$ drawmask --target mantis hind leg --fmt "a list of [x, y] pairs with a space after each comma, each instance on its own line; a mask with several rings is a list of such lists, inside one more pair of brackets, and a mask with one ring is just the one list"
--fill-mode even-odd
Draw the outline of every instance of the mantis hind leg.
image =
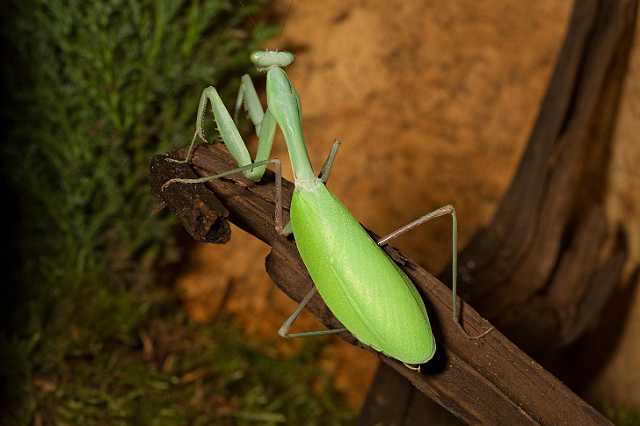
[[458, 275], [457, 260], [458, 255], [457, 250], [457, 218], [455, 208], [451, 205], [447, 205], [428, 213], [401, 227], [387, 235], [379, 239], [376, 243], [380, 246], [386, 245], [389, 241], [430, 220], [446, 215], [450, 215], [452, 220], [452, 310], [453, 320], [459, 327], [469, 338], [476, 339], [483, 337], [491, 331], [493, 326], [476, 336], [470, 336], [460, 323], [459, 311], [457, 301], [457, 277]]
[[[199, 103], [196, 121], [196, 129], [184, 160], [171, 160], [177, 162], [186, 163], [190, 162], [197, 138], [207, 143], [204, 133], [203, 123], [208, 104], [211, 106], [215, 121], [222, 140], [239, 167], [247, 166], [252, 164], [249, 152], [234, 122], [214, 86], [210, 86], [202, 91]], [[241, 78], [241, 84], [236, 102], [235, 116], [243, 104], [255, 128], [259, 141], [255, 164], [268, 160], [271, 150], [276, 127], [276, 121], [269, 111], [264, 112], [250, 77], [246, 75]], [[244, 170], [245, 176], [254, 181], [259, 181], [263, 175], [266, 168], [266, 164], [253, 166]]]

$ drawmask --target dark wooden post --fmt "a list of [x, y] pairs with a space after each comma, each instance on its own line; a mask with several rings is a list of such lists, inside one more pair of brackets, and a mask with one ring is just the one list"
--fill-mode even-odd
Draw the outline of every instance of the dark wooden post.
[[[602, 248], [608, 235], [603, 203], [611, 140], [623, 80], [626, 73], [637, 13], [637, 0], [578, 0], [575, 4], [565, 40], [525, 152], [516, 174], [491, 223], [474, 236], [461, 255], [461, 276], [466, 299], [511, 339], [561, 377], [577, 386], [575, 361], [567, 368], [558, 352], [575, 342], [598, 318], [613, 289], [619, 284], [626, 253], [622, 244], [605, 253]], [[437, 408], [382, 365], [374, 381], [363, 410], [361, 424], [368, 425], [383, 420], [385, 424], [408, 425], [415, 424], [412, 419], [439, 416]], [[403, 414], [390, 416], [389, 404]], [[396, 399], [382, 398], [392, 388]], [[441, 421], [437, 424], [456, 424], [456, 421]]]

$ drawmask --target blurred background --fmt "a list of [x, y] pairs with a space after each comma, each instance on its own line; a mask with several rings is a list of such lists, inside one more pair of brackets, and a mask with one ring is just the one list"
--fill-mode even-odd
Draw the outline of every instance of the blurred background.
[[[373, 355], [333, 338], [287, 341], [277, 339], [276, 330], [296, 305], [274, 287], [263, 268], [268, 247], [234, 226], [230, 243], [221, 246], [194, 244], [152, 197], [147, 182], [150, 156], [184, 146], [191, 140], [200, 90], [214, 84], [231, 108], [242, 74], [250, 71], [260, 92], [265, 82], [251, 67], [248, 53], [266, 47], [292, 50], [297, 59], [287, 70], [301, 97], [306, 138], [314, 168], [320, 166], [336, 137], [343, 141], [328, 185], [364, 224], [382, 235], [439, 206], [455, 204], [460, 222], [460, 246], [490, 220], [517, 167], [565, 35], [573, 2], [552, 0], [534, 2], [445, 0], [361, 1], [244, 0], [240, 1], [146, 0], [88, 2], [67, 0], [5, 2], [3, 9], [4, 92], [2, 161], [5, 219], [5, 291], [0, 342], [1, 425], [151, 424], [155, 425], [258, 424], [354, 424], [379, 361]], [[607, 184], [606, 207], [611, 229], [622, 225], [629, 235], [628, 278], [640, 261], [640, 92], [640, 37], [636, 35], [618, 114]], [[608, 414], [640, 406], [640, 303], [637, 291], [616, 349], [582, 396]], [[445, 220], [416, 229], [394, 244], [429, 271], [440, 271], [449, 261], [449, 223]], [[287, 158], [280, 136], [274, 146], [274, 157]], [[299, 329], [319, 327], [311, 316], [303, 316]], [[245, 119], [241, 124], [250, 146], [256, 146]]]

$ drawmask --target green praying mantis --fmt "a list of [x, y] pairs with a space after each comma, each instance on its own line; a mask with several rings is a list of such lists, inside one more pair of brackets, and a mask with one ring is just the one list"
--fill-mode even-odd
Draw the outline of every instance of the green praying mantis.
[[[209, 102], [222, 140], [239, 167], [219, 174], [195, 179], [176, 178], [167, 181], [162, 188], [178, 183], [189, 184], [202, 183], [241, 173], [254, 182], [260, 181], [268, 164], [275, 165], [276, 194], [275, 227], [280, 235], [287, 236], [292, 233], [300, 255], [315, 286], [307, 293], [291, 316], [284, 322], [278, 332], [280, 336], [288, 338], [332, 334], [348, 331], [362, 343], [413, 368], [427, 362], [434, 356], [436, 345], [424, 302], [410, 279], [382, 249], [389, 241], [421, 224], [441, 216], [450, 215], [452, 222], [452, 294], [453, 320], [469, 338], [479, 338], [487, 334], [492, 327], [477, 336], [469, 336], [458, 321], [457, 295], [457, 220], [454, 206], [448, 205], [426, 214], [375, 242], [343, 204], [325, 187], [340, 144], [337, 140], [317, 177], [310, 164], [303, 133], [301, 107], [299, 95], [283, 69], [295, 60], [291, 52], [259, 51], [251, 54], [251, 60], [259, 71], [266, 72], [267, 110], [263, 109], [251, 78], [243, 75], [235, 106], [235, 118], [243, 106], [254, 126], [259, 142], [254, 162], [233, 120], [214, 87], [208, 87], [203, 91], [199, 102], [195, 132], [185, 159], [170, 161], [190, 162], [196, 140], [206, 141], [203, 130], [203, 120]], [[291, 326], [317, 292], [344, 328], [293, 333], [289, 332]], [[283, 133], [293, 170], [295, 187], [291, 202], [289, 223], [283, 224], [281, 193], [281, 169], [279, 160], [269, 158], [277, 126]]]

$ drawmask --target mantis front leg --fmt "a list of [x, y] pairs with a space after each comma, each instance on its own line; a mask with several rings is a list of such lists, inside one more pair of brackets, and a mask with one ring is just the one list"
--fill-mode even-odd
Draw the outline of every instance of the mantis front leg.
[[[252, 162], [249, 152], [235, 124], [217, 91], [212, 85], [202, 91], [199, 103], [196, 122], [196, 128], [185, 159], [176, 162], [186, 163], [190, 162], [197, 137], [207, 143], [204, 133], [203, 122], [207, 106], [210, 102], [216, 124], [225, 145], [239, 167], [250, 166]], [[241, 84], [236, 102], [236, 115], [243, 104], [255, 128], [259, 142], [255, 162], [262, 165], [245, 169], [244, 174], [250, 180], [259, 181], [262, 177], [266, 168], [266, 161], [270, 155], [276, 128], [276, 121], [269, 111], [264, 112], [254, 86], [249, 76], [245, 74], [241, 80]]]

